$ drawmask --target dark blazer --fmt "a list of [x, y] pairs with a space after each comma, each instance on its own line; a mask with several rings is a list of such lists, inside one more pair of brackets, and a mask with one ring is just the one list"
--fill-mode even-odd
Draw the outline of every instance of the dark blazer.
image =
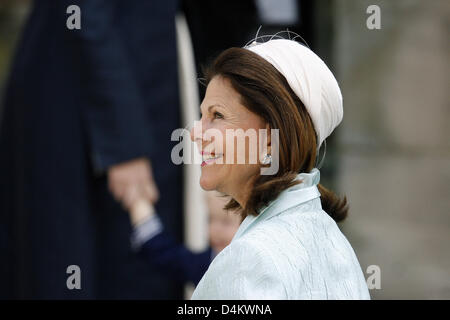
[[[177, 67], [174, 18], [177, 4], [175, 0], [156, 1], [142, 0], [36, 0], [33, 6], [16, 53], [5, 94], [0, 135], [0, 234], [0, 298], [126, 298], [169, 299], [182, 297], [182, 286], [157, 270], [150, 269], [131, 252], [128, 241], [131, 230], [127, 215], [113, 199], [107, 189], [105, 173], [110, 165], [142, 156], [150, 157], [161, 196], [156, 207], [166, 227], [181, 241], [182, 231], [182, 171], [169, 159], [174, 142], [170, 140], [171, 132], [180, 126], [177, 81]], [[74, 3], [81, 8], [81, 30], [69, 30], [66, 26], [66, 8]], [[66, 285], [68, 265], [78, 265], [81, 270], [81, 290], [69, 290]]]
[[196, 286], [207, 270], [213, 258], [214, 254], [210, 246], [205, 251], [197, 252], [193, 252], [177, 241], [167, 232], [163, 231], [145, 242], [141, 247], [138, 254], [151, 265], [170, 277], [179, 281], [182, 283], [191, 282]]

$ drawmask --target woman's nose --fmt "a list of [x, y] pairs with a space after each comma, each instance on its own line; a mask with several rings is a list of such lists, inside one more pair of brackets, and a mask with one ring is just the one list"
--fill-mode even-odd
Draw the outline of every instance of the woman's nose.
[[200, 120], [196, 121], [195, 120], [190, 131], [190, 137], [192, 142], [194, 142], [201, 143], [203, 134], [202, 121]]

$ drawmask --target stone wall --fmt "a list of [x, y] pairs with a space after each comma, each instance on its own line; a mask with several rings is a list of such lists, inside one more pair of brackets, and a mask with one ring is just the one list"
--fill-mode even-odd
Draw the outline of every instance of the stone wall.
[[[351, 208], [349, 220], [341, 226], [354, 247], [364, 270], [370, 265], [378, 265], [381, 269], [381, 290], [371, 290], [372, 298], [395, 299], [450, 298], [450, 135], [449, 52], [450, 2], [444, 0], [422, 1], [415, 0], [373, 1], [335, 0], [334, 5], [334, 24], [335, 28], [334, 55], [337, 71], [337, 77], [343, 91], [344, 103], [344, 120], [337, 132], [336, 150], [339, 160], [337, 183], [339, 190], [346, 193], [350, 201]], [[369, 30], [366, 26], [366, 8], [373, 3], [381, 8], [381, 30]]]

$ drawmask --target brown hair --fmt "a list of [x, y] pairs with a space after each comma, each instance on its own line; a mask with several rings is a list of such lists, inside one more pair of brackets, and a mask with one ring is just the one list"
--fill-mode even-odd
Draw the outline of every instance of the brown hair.
[[[312, 121], [302, 102], [291, 89], [284, 76], [267, 61], [249, 50], [238, 48], [230, 48], [220, 54], [205, 71], [206, 85], [210, 82], [213, 77], [220, 76], [229, 80], [232, 86], [240, 95], [244, 106], [264, 119], [270, 127], [279, 129], [279, 171], [274, 175], [260, 175], [255, 181], [245, 208], [241, 208], [238, 202], [232, 199], [224, 207], [228, 210], [240, 210], [242, 216], [257, 215], [259, 210], [270, 203], [284, 190], [302, 182], [295, 179], [298, 173], [311, 171], [315, 165], [317, 144], [316, 135]], [[343, 220], [347, 216], [348, 208], [346, 197], [340, 199], [335, 193], [318, 184], [318, 188], [321, 194], [321, 201], [323, 209], [337, 222]]]

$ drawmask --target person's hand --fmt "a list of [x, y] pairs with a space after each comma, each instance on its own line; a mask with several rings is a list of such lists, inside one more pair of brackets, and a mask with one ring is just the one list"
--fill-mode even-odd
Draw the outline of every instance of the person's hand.
[[132, 225], [136, 227], [137, 226], [151, 218], [155, 215], [155, 210], [153, 205], [147, 200], [142, 199], [138, 199], [131, 207], [129, 211], [130, 220]]
[[108, 170], [108, 186], [115, 199], [121, 203], [126, 210], [130, 211], [133, 207], [135, 203], [141, 200], [146, 200], [151, 204], [156, 203], [159, 197], [159, 192], [153, 178], [152, 168], [149, 160], [145, 158], [140, 158], [111, 166]]

